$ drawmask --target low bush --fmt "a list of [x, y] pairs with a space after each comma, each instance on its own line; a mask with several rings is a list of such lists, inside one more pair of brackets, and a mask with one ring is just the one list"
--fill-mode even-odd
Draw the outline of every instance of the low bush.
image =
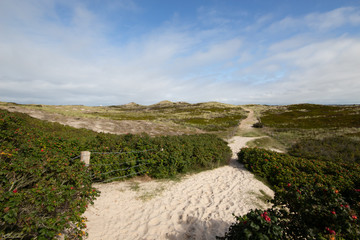
[[263, 128], [264, 127], [263, 123], [259, 122], [257, 122], [253, 124], [252, 127], [255, 128]]
[[230, 226], [229, 230], [224, 237], [218, 237], [215, 239], [219, 239], [226, 240], [224, 239], [235, 240], [242, 239], [246, 240], [255, 239], [265, 239], [269, 240], [276, 239], [280, 239], [283, 235], [283, 230], [278, 224], [278, 218], [275, 216], [273, 208], [268, 211], [257, 210], [250, 210], [250, 212], [243, 217], [235, 216], [236, 222]]
[[314, 139], [303, 140], [297, 143], [290, 148], [288, 152], [290, 155], [302, 157], [310, 159], [318, 158], [319, 159], [331, 161], [340, 161], [353, 162], [360, 163], [360, 141], [355, 140], [348, 137], [333, 137], [320, 140]]
[[[98, 133], [83, 129], [76, 129], [58, 124], [41, 121], [19, 113], [10, 113], [0, 109], [0, 238], [27, 239], [52, 239], [59, 235], [65, 235], [69, 239], [82, 239], [86, 234], [85, 220], [82, 216], [88, 206], [100, 193], [90, 185], [95, 181], [113, 180], [130, 176], [145, 174], [154, 177], [169, 177], [178, 173], [211, 168], [227, 163], [231, 156], [231, 151], [224, 141], [213, 135], [175, 136], [156, 137], [128, 135], [117, 135]], [[86, 168], [79, 158], [80, 152], [86, 150], [92, 151], [90, 166]]]
[[183, 124], [187, 126], [192, 126], [202, 130], [213, 132], [220, 131], [224, 131], [232, 127], [238, 126], [240, 121], [245, 117], [239, 113], [235, 114], [225, 113], [228, 115], [222, 115], [214, 117], [208, 117], [210, 116], [204, 117], [201, 116], [197, 117], [190, 117], [186, 119], [181, 119], [175, 120], [176, 123]]
[[[223, 165], [227, 163], [231, 157], [231, 151], [226, 142], [214, 135], [209, 134], [195, 135], [169, 136], [150, 137], [146, 135], [134, 135], [114, 136], [109, 134], [97, 135], [96, 140], [88, 144], [93, 146], [91, 151], [95, 152], [91, 157], [90, 173], [91, 171], [94, 181], [101, 181], [119, 178], [139, 172], [145, 173], [151, 177], [160, 178], [170, 177], [180, 173], [209, 169]], [[120, 148], [124, 154], [96, 154], [96, 152], [118, 152]], [[119, 171], [112, 171], [117, 168], [123, 169]], [[114, 142], [114, 137], [119, 138]]]
[[255, 148], [244, 148], [238, 154], [239, 162], [243, 163], [248, 169], [257, 175], [267, 179], [273, 186], [275, 190], [279, 190], [287, 186], [289, 182], [298, 186], [305, 185], [309, 183], [314, 184], [320, 183], [326, 185], [331, 185], [342, 191], [342, 192], [353, 189], [360, 184], [360, 165], [355, 163], [331, 161], [326, 161], [318, 159], [309, 159], [290, 156], [291, 155]]
[[[29, 117], [22, 114], [11, 114], [5, 111], [0, 111], [0, 211], [0, 238], [29, 239], [50, 239], [59, 234], [65, 234], [71, 239], [81, 238], [84, 234], [85, 224], [82, 215], [86, 208], [95, 198], [99, 193], [91, 187], [91, 179], [84, 166], [78, 159], [72, 159], [74, 150], [79, 150], [74, 141], [67, 141], [61, 136], [56, 136], [41, 129], [44, 125], [39, 121], [34, 121]], [[58, 126], [49, 123], [48, 129], [54, 126], [55, 131]], [[39, 129], [34, 128], [35, 123], [39, 123]]]
[[224, 237], [218, 239], [280, 239], [357, 239], [360, 233], [358, 219], [358, 214], [344, 199], [338, 190], [321, 185], [298, 187], [290, 184], [287, 188], [275, 194], [274, 203], [273, 207], [264, 211], [256, 209], [241, 217], [236, 216], [236, 222], [232, 224]]
[[274, 128], [295, 128], [306, 129], [329, 128], [360, 128], [360, 111], [359, 113], [360, 105], [331, 106], [327, 105], [305, 104], [298, 104], [265, 111], [262, 114], [261, 120], [266, 126]]
[[[276, 221], [267, 221], [258, 230], [252, 226], [259, 224], [259, 218], [264, 218], [264, 212], [259, 210], [253, 211], [242, 217], [236, 217], [237, 221], [230, 228], [223, 239], [340, 239], [357, 239], [360, 234], [358, 219], [360, 212], [360, 165], [355, 163], [305, 159], [255, 148], [244, 148], [238, 153], [239, 161], [255, 174], [263, 177], [272, 184], [275, 190], [275, 196], [272, 208], [266, 210], [270, 220], [274, 219]], [[259, 233], [263, 233], [259, 238]]]

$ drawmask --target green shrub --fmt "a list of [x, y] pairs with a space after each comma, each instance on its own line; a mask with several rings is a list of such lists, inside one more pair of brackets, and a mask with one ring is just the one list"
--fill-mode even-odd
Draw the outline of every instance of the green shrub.
[[346, 137], [333, 137], [329, 138], [326, 138], [322, 140], [313, 139], [303, 140], [297, 143], [290, 148], [288, 152], [290, 155], [297, 156], [301, 156], [309, 159], [313, 158], [319, 158], [323, 160], [334, 161], [343, 161], [360, 163], [360, 141], [354, 140], [350, 138]]
[[260, 211], [253, 211], [242, 217], [236, 217], [237, 221], [230, 228], [224, 239], [336, 239], [357, 239], [360, 234], [358, 219], [360, 215], [360, 168], [359, 164], [348, 162], [341, 162], [316, 159], [317, 160], [304, 159], [261, 149], [253, 148], [244, 148], [238, 153], [239, 161], [255, 174], [261, 176], [271, 183], [275, 190], [275, 197], [273, 201], [273, 207], [267, 210], [271, 219], [276, 219], [276, 221], [268, 222], [258, 230], [250, 225], [259, 225], [258, 218]]
[[[358, 208], [355, 203], [351, 204], [346, 201], [346, 197], [340, 191], [333, 187], [320, 184], [311, 184], [300, 186], [290, 184], [286, 189], [277, 193], [274, 202], [274, 208], [282, 209], [280, 217], [282, 229], [286, 229], [286, 235], [294, 239], [316, 239], [336, 237], [338, 239], [357, 239], [360, 233], [357, 218], [359, 215]], [[352, 189], [353, 192], [358, 195], [356, 199], [360, 199], [360, 195]]]
[[309, 104], [300, 104], [296, 105], [291, 105], [274, 110], [266, 110], [260, 120], [267, 126], [275, 128], [298, 128], [305, 129], [328, 128], [349, 128], [353, 127], [357, 128], [360, 127], [360, 118], [359, 105], [335, 106]]
[[91, 179], [84, 166], [78, 159], [72, 159], [72, 141], [67, 142], [61, 137], [56, 137], [47, 132], [31, 127], [34, 123], [31, 118], [21, 114], [12, 114], [0, 110], [0, 180], [0, 237], [5, 238], [30, 239], [34, 238], [41, 239], [50, 239], [59, 234], [65, 233], [71, 238], [81, 238], [84, 234], [85, 223], [81, 215], [99, 193], [91, 187]]
[[254, 124], [253, 123], [252, 127], [257, 128], [263, 128], [264, 127], [263, 123], [259, 122], [258, 122]]
[[[31, 239], [52, 239], [60, 233], [71, 239], [82, 239], [85, 234], [85, 219], [81, 216], [99, 193], [91, 187], [92, 182], [119, 179], [136, 175], [145, 174], [154, 177], [168, 177], [180, 173], [216, 167], [227, 163], [231, 156], [231, 151], [226, 142], [213, 135], [166, 136], [153, 138], [146, 135], [117, 135], [98, 133], [83, 129], [76, 129], [58, 124], [41, 121], [19, 113], [10, 113], [0, 109], [0, 238]], [[92, 151], [89, 169], [79, 159], [80, 152], [86, 150]]]
[[244, 148], [238, 154], [239, 162], [243, 163], [249, 170], [262, 177], [267, 179], [273, 186], [276, 191], [286, 186], [288, 182], [298, 185], [305, 185], [309, 183], [315, 184], [318, 183], [326, 185], [331, 185], [342, 191], [351, 190], [360, 184], [360, 165], [355, 163], [331, 161], [326, 161], [318, 159], [308, 159], [290, 156], [286, 154], [254, 148]]
[[[170, 177], [180, 173], [209, 169], [223, 165], [227, 163], [231, 157], [231, 152], [226, 142], [214, 135], [207, 134], [197, 135], [168, 136], [150, 137], [146, 135], [139, 136], [135, 135], [116, 136], [124, 139], [113, 142], [113, 135], [108, 134], [98, 135], [97, 141], [90, 143], [97, 146], [92, 147], [92, 152], [102, 152], [106, 151], [113, 152], [118, 152], [121, 148], [126, 154], [92, 154], [90, 168], [94, 181], [103, 181], [108, 179], [117, 178], [138, 172], [142, 172], [152, 177], [159, 178]], [[116, 171], [108, 174], [107, 172], [112, 171], [114, 168], [125, 169], [121, 171]]]
[[236, 222], [231, 225], [224, 238], [218, 238], [220, 239], [300, 239], [358, 239], [360, 232], [359, 230], [358, 215], [344, 199], [338, 191], [320, 184], [300, 187], [290, 184], [281, 191], [276, 192], [273, 202], [273, 207], [264, 211], [260, 210], [252, 210], [244, 216], [240, 217], [236, 217]]
[[261, 239], [268, 240], [277, 239], [281, 239], [283, 235], [283, 229], [279, 226], [278, 219], [273, 209], [269, 209], [269, 211], [264, 211], [256, 209], [251, 211], [243, 217], [235, 216], [236, 222], [230, 226], [229, 230], [224, 237], [217, 237], [217, 239], [228, 240], [235, 240], [242, 239], [246, 240], [255, 239]]

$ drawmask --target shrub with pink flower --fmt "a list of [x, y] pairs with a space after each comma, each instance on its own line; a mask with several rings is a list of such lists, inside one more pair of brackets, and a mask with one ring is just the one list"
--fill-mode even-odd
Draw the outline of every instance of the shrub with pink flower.
[[271, 222], [271, 218], [269, 217], [267, 212], [265, 210], [265, 212], [261, 214], [261, 218], [262, 216], [267, 222]]

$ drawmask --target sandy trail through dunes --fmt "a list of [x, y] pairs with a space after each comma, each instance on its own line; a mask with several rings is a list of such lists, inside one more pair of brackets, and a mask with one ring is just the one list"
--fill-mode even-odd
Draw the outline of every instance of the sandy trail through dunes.
[[134, 181], [118, 182], [107, 184], [99, 184], [93, 185], [102, 192], [93, 205], [83, 215], [88, 218], [87, 226], [90, 240], [140, 239], [215, 239], [215, 236], [223, 236], [235, 218], [231, 214], [241, 215], [246, 214], [250, 209], [270, 207], [262, 199], [267, 195], [273, 197], [273, 191], [259, 181], [240, 164], [236, 162], [236, 154], [241, 147], [245, 146], [246, 142], [255, 139], [251, 137], [242, 137], [236, 136], [229, 141], [229, 145], [233, 151], [233, 158], [229, 165], [215, 169], [187, 176], [179, 182], [169, 181], [161, 181], [139, 182]]

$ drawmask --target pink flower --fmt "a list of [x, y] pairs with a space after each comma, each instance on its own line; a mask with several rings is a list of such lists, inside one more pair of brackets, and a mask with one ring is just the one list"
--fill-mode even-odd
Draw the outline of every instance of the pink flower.
[[331, 234], [335, 234], [334, 235], [337, 233], [333, 230], [328, 228], [328, 227], [324, 228]]
[[291, 185], [291, 183], [288, 183], [287, 186], [290, 187]]
[[330, 212], [333, 213], [331, 214], [336, 215], [336, 212], [334, 210]]
[[266, 210], [262, 215], [261, 213], [261, 217], [263, 217], [267, 222], [271, 222], [271, 218], [268, 216]]
[[15, 190], [14, 188], [13, 193], [17, 193], [18, 192], [16, 188]]
[[357, 218], [358, 217], [354, 215], [353, 214], [352, 219], [356, 220]]
[[264, 218], [267, 222], [271, 222], [271, 218], [267, 216], [264, 217]]

